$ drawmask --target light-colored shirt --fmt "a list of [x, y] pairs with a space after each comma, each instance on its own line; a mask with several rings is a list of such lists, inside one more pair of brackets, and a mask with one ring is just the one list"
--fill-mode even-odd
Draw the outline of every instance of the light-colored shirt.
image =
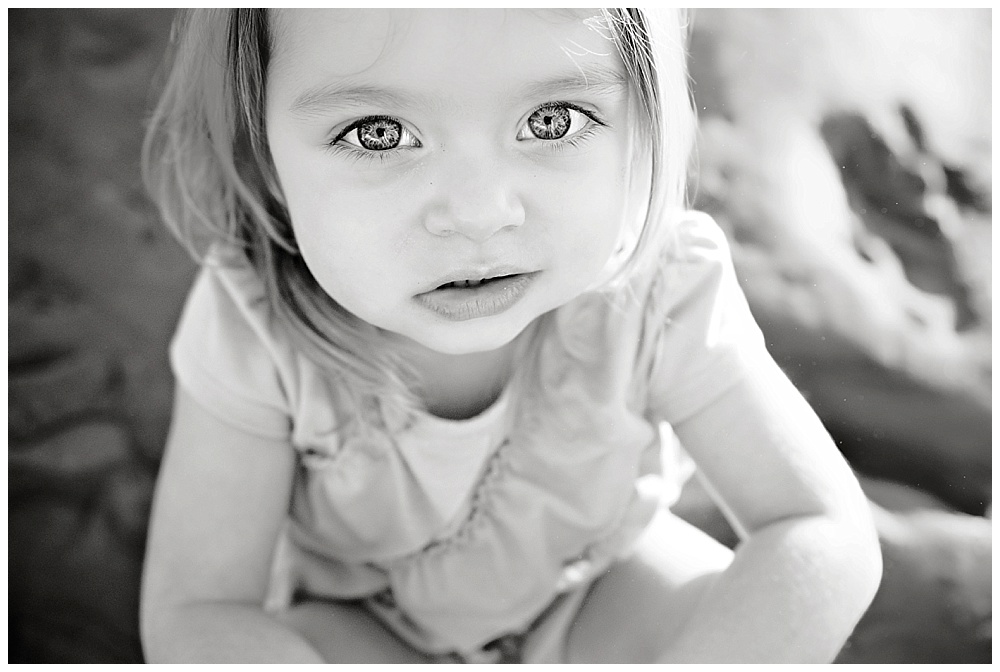
[[738, 285], [724, 235], [707, 215], [691, 212], [675, 229], [658, 265], [616, 290], [585, 294], [540, 319], [538, 338], [522, 368], [490, 408], [468, 420], [447, 420], [419, 412], [412, 425], [396, 434], [355, 432], [336, 402], [336, 372], [325, 371], [293, 348], [267, 307], [262, 284], [251, 267], [235, 253], [205, 267], [196, 280], [171, 347], [171, 360], [178, 382], [211, 413], [246, 432], [285, 439], [298, 460], [286, 535], [279, 546], [272, 592], [277, 604], [295, 594], [368, 601], [369, 606], [403, 637], [426, 652], [471, 651], [502, 635], [525, 630], [559, 594], [585, 586], [625, 553], [660, 506], [671, 504], [689, 471], [669, 440], [663, 452], [665, 428], [694, 414], [740, 380], [750, 359], [766, 355], [763, 340]]

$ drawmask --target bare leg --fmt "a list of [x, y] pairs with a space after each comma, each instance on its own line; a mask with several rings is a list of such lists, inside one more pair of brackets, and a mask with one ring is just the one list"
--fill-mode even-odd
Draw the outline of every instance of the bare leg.
[[732, 560], [732, 551], [668, 511], [663, 509], [656, 517], [640, 539], [632, 556], [614, 566], [596, 582], [584, 601], [569, 632], [566, 648], [568, 663], [651, 663], [666, 649], [691, 610], [714, 579]]
[[281, 620], [301, 634], [320, 654], [327, 662], [346, 663], [431, 663], [428, 657], [414, 649], [394, 634], [364, 608], [358, 604], [326, 601], [308, 601], [293, 606], [279, 616]]

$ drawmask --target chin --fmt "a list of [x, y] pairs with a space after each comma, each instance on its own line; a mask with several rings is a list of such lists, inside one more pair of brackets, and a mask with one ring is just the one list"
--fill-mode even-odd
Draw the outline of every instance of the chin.
[[464, 355], [494, 351], [507, 346], [521, 334], [531, 321], [503, 319], [484, 318], [462, 322], [442, 322], [418, 336], [409, 337], [426, 348], [445, 355]]

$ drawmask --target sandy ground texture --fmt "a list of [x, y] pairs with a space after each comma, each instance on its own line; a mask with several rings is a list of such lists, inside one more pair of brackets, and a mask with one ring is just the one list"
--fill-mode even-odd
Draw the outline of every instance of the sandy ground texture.
[[[989, 662], [991, 655], [991, 201], [990, 12], [701, 11], [696, 12], [692, 67], [702, 124], [697, 182], [698, 206], [713, 213], [730, 233], [740, 277], [772, 351], [817, 410], [863, 478], [879, 522], [887, 568], [880, 593], [841, 657], [842, 662]], [[9, 662], [138, 662], [137, 595], [149, 502], [169, 418], [172, 383], [165, 350], [195, 268], [162, 228], [138, 181], [138, 152], [157, 68], [168, 37], [171, 12], [160, 10], [11, 10], [9, 23]], [[732, 534], [712, 503], [693, 487], [681, 502], [682, 513], [729, 543]]]

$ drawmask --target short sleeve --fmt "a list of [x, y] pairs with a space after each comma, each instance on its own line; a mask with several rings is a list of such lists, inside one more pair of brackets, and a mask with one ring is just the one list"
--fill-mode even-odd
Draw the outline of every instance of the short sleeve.
[[650, 410], [655, 417], [673, 423], [683, 420], [705, 407], [748, 374], [757, 358], [769, 357], [759, 328], [753, 318], [744, 295], [737, 281], [728, 244], [722, 231], [710, 217], [701, 213], [692, 214], [678, 225], [674, 242], [657, 271], [648, 299], [647, 314], [652, 316], [659, 333], [656, 338], [648, 401]]
[[290, 430], [290, 413], [278, 370], [275, 345], [269, 333], [262, 286], [250, 268], [206, 264], [198, 275], [189, 295], [170, 348], [170, 362], [178, 384], [211, 413], [225, 422], [250, 433], [273, 438], [288, 437]]

